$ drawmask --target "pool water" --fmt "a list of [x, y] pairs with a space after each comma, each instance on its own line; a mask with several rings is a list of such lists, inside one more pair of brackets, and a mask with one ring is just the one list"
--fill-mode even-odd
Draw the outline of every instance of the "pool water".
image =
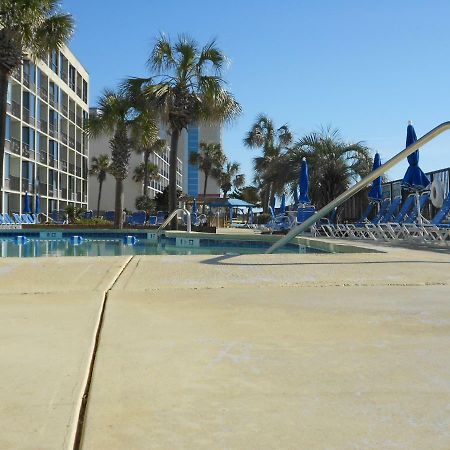
[[[103, 239], [91, 238], [83, 238], [78, 240], [68, 237], [56, 239], [44, 239], [33, 237], [28, 237], [20, 239], [16, 237], [0, 238], [1, 257], [43, 257], [66, 256], [111, 256], [134, 255], [211, 255], [234, 254], [262, 254], [270, 247], [271, 242], [255, 241], [243, 241], [208, 239], [160, 239], [158, 242], [146, 239], [135, 239], [126, 241], [122, 238]], [[278, 253], [300, 254], [305, 253], [323, 253], [323, 251], [295, 244], [290, 244], [281, 249]]]

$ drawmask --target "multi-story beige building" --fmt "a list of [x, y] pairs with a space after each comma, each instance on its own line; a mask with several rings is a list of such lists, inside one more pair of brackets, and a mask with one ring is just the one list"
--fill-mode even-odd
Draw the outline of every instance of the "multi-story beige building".
[[70, 204], [87, 208], [88, 150], [88, 141], [83, 130], [83, 124], [88, 119], [89, 85], [89, 74], [68, 48], [64, 47], [61, 51], [53, 51], [47, 61], [25, 60], [23, 66], [13, 73], [8, 86], [4, 174], [2, 182], [3, 212], [23, 212], [23, 198], [26, 192], [30, 193], [32, 206], [36, 204], [36, 195], [40, 196], [41, 213], [48, 214], [55, 210], [63, 210]]
[[[203, 190], [204, 177], [197, 167], [188, 163], [191, 152], [198, 152], [200, 142], [221, 142], [221, 128], [217, 126], [202, 125], [200, 126], [190, 127], [188, 131], [184, 130], [180, 136], [178, 153], [177, 182], [178, 188], [187, 196], [194, 198], [201, 197]], [[143, 162], [143, 155], [132, 151], [128, 176], [124, 183], [124, 195], [125, 199], [124, 206], [129, 211], [136, 209], [135, 202], [136, 198], [142, 194], [142, 183], [135, 182], [132, 178], [134, 168]], [[151, 155], [149, 162], [153, 163], [158, 167], [159, 179], [150, 183], [149, 192], [151, 199], [169, 185], [169, 147], [164, 153]], [[115, 201], [115, 182], [112, 176], [108, 175], [102, 189], [101, 211], [113, 210]], [[109, 143], [110, 137], [104, 136], [99, 138], [90, 138], [90, 153], [91, 157], [97, 156], [103, 153], [111, 155]], [[94, 175], [89, 180], [89, 209], [96, 210], [99, 186]], [[212, 198], [217, 198], [221, 192], [216, 182], [211, 176], [208, 181], [207, 195]], [[162, 126], [159, 134], [169, 145], [170, 137]], [[96, 114], [95, 108], [91, 108], [91, 114]]]

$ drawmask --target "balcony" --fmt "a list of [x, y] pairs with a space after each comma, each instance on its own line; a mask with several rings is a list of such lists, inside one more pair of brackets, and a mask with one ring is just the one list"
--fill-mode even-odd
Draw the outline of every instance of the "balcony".
[[48, 99], [49, 104], [53, 106], [56, 109], [58, 109], [58, 102], [56, 98], [52, 92], [50, 92], [48, 96], [49, 101]]
[[46, 88], [42, 87], [40, 89], [40, 97], [46, 101], [48, 100], [48, 90]]
[[46, 197], [47, 193], [47, 184], [41, 183], [40, 182], [38, 188], [40, 196], [41, 195], [45, 195]]
[[74, 138], [70, 137], [69, 136], [68, 143], [69, 141], [69, 145], [71, 148], [75, 148], [75, 142]]
[[30, 79], [30, 75], [28, 73], [24, 72], [23, 77], [23, 84], [28, 88], [33, 91], [35, 90], [35, 86], [34, 82]]
[[82, 97], [82, 89], [79, 87], [77, 87], [76, 92], [79, 98], [81, 99]]
[[67, 193], [68, 195], [67, 188], [62, 188], [61, 191], [61, 196], [63, 199], [67, 199]]
[[87, 201], [87, 197], [86, 193], [83, 197], [83, 202], [86, 203], [87, 203], [88, 199]]
[[81, 192], [77, 192], [76, 197], [76, 201], [81, 202], [82, 200], [82, 194]]
[[69, 109], [69, 119], [73, 122], [75, 122], [75, 112]]
[[56, 127], [53, 123], [49, 123], [49, 135], [53, 137], [57, 137], [58, 135], [57, 125]]
[[65, 161], [61, 160], [60, 163], [60, 170], [67, 172], [67, 161]]
[[76, 167], [76, 175], [80, 177], [81, 177], [81, 167]]
[[39, 155], [39, 161], [44, 164], [47, 164], [47, 153], [45, 152], [40, 152]]
[[49, 166], [54, 167], [56, 166], [56, 162], [53, 156], [51, 155], [49, 155], [48, 164]]
[[27, 158], [31, 157], [30, 156], [30, 148], [28, 143], [24, 142], [22, 142], [22, 155]]
[[74, 164], [69, 163], [69, 172], [70, 174], [74, 174], [75, 167]]
[[61, 111], [63, 115], [67, 117], [68, 115], [68, 109], [67, 105], [62, 104], [61, 107]]
[[20, 141], [14, 138], [11, 138], [10, 141], [10, 151], [15, 154], [20, 155]]
[[13, 176], [9, 176], [9, 182], [7, 183], [7, 187], [11, 190], [20, 191], [21, 183], [21, 181], [19, 177]]
[[76, 142], [76, 150], [81, 153], [81, 142], [77, 141]]
[[17, 117], [18, 118], [20, 118], [20, 104], [17, 102], [13, 100], [12, 99], [11, 106], [11, 114]]
[[33, 116], [28, 108], [24, 107], [23, 108], [23, 120], [29, 124], [31, 124], [33, 125], [35, 120], [34, 116]]
[[81, 129], [82, 127], [82, 117], [77, 115], [76, 118], [76, 125], [78, 125]]
[[47, 133], [48, 131], [48, 122], [44, 120], [40, 120], [39, 123], [39, 127], [42, 132]]
[[28, 190], [28, 192], [32, 191], [33, 185], [30, 181], [29, 179], [23, 178], [22, 179], [22, 191], [27, 192]]
[[60, 138], [63, 143], [67, 144], [68, 140], [68, 136], [67, 133], [63, 132], [60, 133]]

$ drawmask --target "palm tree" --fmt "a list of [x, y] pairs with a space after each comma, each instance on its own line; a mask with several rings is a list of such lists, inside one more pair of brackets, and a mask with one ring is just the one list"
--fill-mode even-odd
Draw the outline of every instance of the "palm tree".
[[90, 117], [87, 126], [87, 131], [89, 135], [96, 136], [113, 133], [113, 137], [110, 141], [111, 153], [111, 162], [109, 171], [114, 177], [116, 181], [115, 200], [115, 226], [119, 228], [123, 228], [123, 214], [124, 200], [123, 181], [127, 178], [130, 155], [130, 149], [131, 143], [128, 137], [128, 133], [130, 125], [131, 105], [130, 99], [122, 94], [111, 90], [105, 90], [101, 96], [98, 103], [98, 114]]
[[175, 210], [177, 201], [177, 186], [176, 181], [178, 150], [178, 143], [181, 132], [190, 125], [200, 122], [220, 123], [232, 120], [241, 112], [241, 108], [230, 92], [225, 90], [222, 73], [227, 60], [223, 53], [217, 46], [215, 41], [211, 41], [201, 48], [193, 39], [185, 35], [180, 35], [174, 43], [164, 35], [160, 35], [149, 57], [148, 64], [155, 75], [148, 79], [136, 78], [128, 80], [129, 85], [140, 85], [147, 99], [159, 110], [163, 123], [167, 124], [171, 138], [170, 143], [169, 196], [169, 210]]
[[91, 167], [88, 174], [96, 176], [99, 183], [99, 188], [97, 206], [97, 217], [99, 217], [100, 205], [101, 201], [102, 189], [103, 182], [105, 181], [108, 171], [109, 171], [110, 161], [109, 155], [105, 154], [101, 154], [97, 157], [92, 157], [91, 162]]
[[190, 159], [190, 164], [197, 165], [200, 170], [204, 173], [203, 201], [202, 212], [204, 215], [206, 204], [206, 195], [208, 179], [213, 173], [217, 173], [222, 167], [226, 159], [225, 154], [223, 153], [221, 145], [216, 143], [210, 143], [200, 142], [200, 151], [197, 153], [192, 153]]
[[293, 135], [287, 124], [284, 125], [277, 129], [271, 119], [264, 114], [260, 114], [251, 128], [244, 138], [244, 145], [250, 148], [261, 148], [263, 152], [262, 156], [254, 158], [254, 164], [255, 172], [261, 180], [263, 184], [262, 200], [264, 213], [267, 211], [270, 198], [274, 195], [283, 193], [285, 185], [285, 179], [281, 170], [284, 159], [284, 155], [288, 146], [292, 143]]
[[143, 183], [142, 188], [142, 196], [148, 196], [147, 191], [148, 193], [148, 186], [151, 181], [157, 181], [159, 178], [159, 172], [157, 164], [143, 162], [134, 168], [132, 179], [138, 183]]
[[[3, 164], [6, 127], [7, 94], [9, 78], [12, 72], [22, 64], [25, 55], [34, 58], [44, 58], [53, 50], [61, 48], [69, 39], [74, 29], [74, 23], [71, 15], [59, 11], [59, 3], [55, 0], [0, 0], [0, 180], [3, 179]], [[0, 209], [2, 199], [0, 195]]]
[[297, 189], [300, 166], [304, 156], [308, 160], [310, 182], [309, 191], [311, 199], [320, 208], [325, 205], [349, 188], [351, 184], [368, 174], [371, 170], [372, 160], [370, 149], [362, 142], [351, 143], [345, 142], [341, 137], [338, 129], [325, 128], [306, 135], [296, 142], [286, 157], [283, 171], [291, 183], [292, 189]]
[[245, 175], [239, 173], [240, 169], [240, 164], [236, 162], [225, 161], [223, 168], [218, 172], [215, 173], [217, 179], [218, 179], [225, 198], [227, 198], [228, 191], [229, 193], [233, 187], [237, 189], [241, 188], [245, 183]]

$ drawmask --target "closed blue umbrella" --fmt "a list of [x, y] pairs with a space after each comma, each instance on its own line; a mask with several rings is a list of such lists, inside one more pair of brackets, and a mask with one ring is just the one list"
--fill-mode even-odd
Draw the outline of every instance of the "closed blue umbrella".
[[192, 210], [192, 214], [196, 214], [198, 213], [198, 209], [196, 199], [193, 200]]
[[[411, 190], [417, 191], [421, 191], [426, 189], [429, 185], [430, 181], [423, 171], [419, 168], [419, 150], [417, 150], [407, 157], [409, 166], [406, 172], [402, 181], [402, 186]], [[413, 126], [410, 121], [408, 124], [407, 130], [406, 147], [408, 147], [417, 141], [417, 137]]]
[[270, 206], [273, 210], [275, 213], [275, 200], [276, 202], [275, 196], [273, 196], [270, 203]]
[[301, 165], [300, 173], [299, 188], [300, 193], [299, 198], [299, 204], [307, 204], [311, 203], [308, 193], [309, 187], [309, 182], [308, 165], [306, 159], [307, 158], [303, 158]]
[[285, 194], [283, 194], [281, 200], [280, 210], [280, 214], [285, 214], [286, 210], [286, 201]]
[[39, 194], [37, 194], [35, 200], [35, 214], [40, 214], [41, 212], [40, 202], [40, 198]]
[[29, 214], [31, 213], [30, 198], [28, 192], [26, 192], [24, 198], [24, 204], [23, 211], [25, 214]]
[[[373, 201], [377, 201], [378, 202], [382, 200], [382, 180], [381, 176], [379, 176], [373, 181], [370, 189], [368, 193], [368, 198]], [[381, 159], [379, 154], [378, 151], [375, 155], [373, 165], [372, 171], [376, 170], [377, 169], [381, 166]]]
[[248, 210], [249, 216], [248, 222], [251, 226], [252, 225], [254, 220], [254, 216], [253, 209], [251, 208], [249, 208], [249, 212]]

